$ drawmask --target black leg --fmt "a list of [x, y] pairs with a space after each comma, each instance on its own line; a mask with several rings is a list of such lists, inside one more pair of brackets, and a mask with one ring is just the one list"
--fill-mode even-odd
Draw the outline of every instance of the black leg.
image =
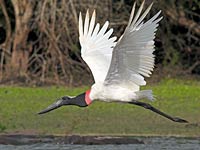
[[133, 101], [128, 103], [133, 104], [134, 104], [145, 108], [150, 110], [158, 114], [171, 120], [175, 122], [183, 123], [187, 123], [189, 122], [185, 120], [177, 117], [173, 117], [169, 115], [164, 113], [165, 112], [162, 112], [151, 105], [150, 104], [138, 101]]

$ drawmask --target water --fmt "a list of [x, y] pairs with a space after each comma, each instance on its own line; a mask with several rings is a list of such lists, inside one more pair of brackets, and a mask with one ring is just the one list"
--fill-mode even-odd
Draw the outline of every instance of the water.
[[75, 145], [65, 144], [45, 143], [41, 143], [29, 145], [22, 145], [18, 146], [10, 145], [0, 145], [0, 150], [73, 150], [104, 150], [102, 149], [109, 150], [200, 150], [200, 139], [196, 138], [177, 138], [169, 137], [171, 138], [157, 137], [152, 137], [146, 138], [136, 138], [142, 140], [143, 140], [145, 144], [135, 144], [107, 145]]

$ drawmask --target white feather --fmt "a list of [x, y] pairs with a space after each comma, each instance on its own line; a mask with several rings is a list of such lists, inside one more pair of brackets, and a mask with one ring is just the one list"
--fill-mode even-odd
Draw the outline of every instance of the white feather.
[[[133, 16], [135, 8], [135, 4], [134, 4], [129, 21], [129, 23], [123, 35], [113, 50], [113, 54], [111, 64], [104, 84], [107, 85], [115, 84], [119, 85], [122, 83], [126, 85], [130, 88], [132, 87], [132, 91], [139, 91], [139, 86], [147, 84], [146, 83], [143, 77], [149, 77], [154, 67], [154, 57], [153, 53], [154, 49], [154, 42], [156, 27], [159, 25], [157, 24], [162, 18], [156, 19], [160, 13], [160, 11], [154, 16], [149, 20], [145, 22], [144, 19], [149, 12], [152, 6], [152, 4], [147, 8], [145, 12], [141, 15], [142, 10], [144, 5], [144, 0], [134, 18]], [[115, 76], [112, 75], [115, 74]], [[135, 87], [138, 86], [138, 88]]]
[[115, 44], [116, 37], [110, 37], [113, 32], [113, 29], [111, 29], [107, 32], [106, 32], [110, 23], [107, 20], [101, 29], [100, 28], [100, 24], [98, 23], [95, 25], [96, 12], [94, 11], [90, 21], [89, 15], [89, 11], [87, 11], [85, 19], [84, 26], [83, 25], [82, 16], [80, 12], [79, 19], [79, 38], [81, 46], [81, 55], [83, 59], [88, 65], [93, 75], [95, 82], [102, 82], [104, 81], [110, 65], [112, 55], [113, 47], [114, 47], [116, 43]]

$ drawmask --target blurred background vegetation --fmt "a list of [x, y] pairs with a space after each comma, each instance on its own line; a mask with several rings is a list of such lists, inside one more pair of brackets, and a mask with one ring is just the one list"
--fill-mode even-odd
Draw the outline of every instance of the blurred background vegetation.
[[[97, 13], [97, 20], [102, 25], [106, 20], [110, 20], [110, 27], [114, 28], [114, 35], [120, 36], [123, 32], [127, 24], [133, 3], [133, 0], [45, 0], [0, 0], [0, 82], [5, 84], [10, 83], [20, 83], [41, 85], [46, 84], [64, 84], [70, 86], [86, 85], [93, 82], [90, 72], [86, 65], [80, 57], [80, 48], [78, 34], [78, 17], [80, 10], [84, 14], [89, 7], [90, 13], [96, 8]], [[200, 16], [199, 12], [200, 8], [200, 4], [199, 0], [170, 0], [166, 1], [160, 0], [154, 0], [154, 5], [147, 19], [153, 16], [158, 10], [162, 10], [163, 19], [160, 23], [155, 41], [156, 48], [155, 52], [156, 60], [155, 78], [169, 75], [176, 76], [184, 75], [194, 76], [200, 76]], [[146, 0], [145, 9], [153, 0]], [[136, 0], [138, 5], [143, 1], [141, 0]]]

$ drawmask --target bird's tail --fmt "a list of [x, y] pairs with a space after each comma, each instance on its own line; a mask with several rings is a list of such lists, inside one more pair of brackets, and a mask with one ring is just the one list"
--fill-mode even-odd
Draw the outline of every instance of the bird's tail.
[[141, 99], [145, 98], [151, 101], [153, 101], [155, 99], [152, 93], [152, 90], [140, 90], [142, 91], [138, 91], [134, 93], [138, 96], [137, 97], [138, 100]]

